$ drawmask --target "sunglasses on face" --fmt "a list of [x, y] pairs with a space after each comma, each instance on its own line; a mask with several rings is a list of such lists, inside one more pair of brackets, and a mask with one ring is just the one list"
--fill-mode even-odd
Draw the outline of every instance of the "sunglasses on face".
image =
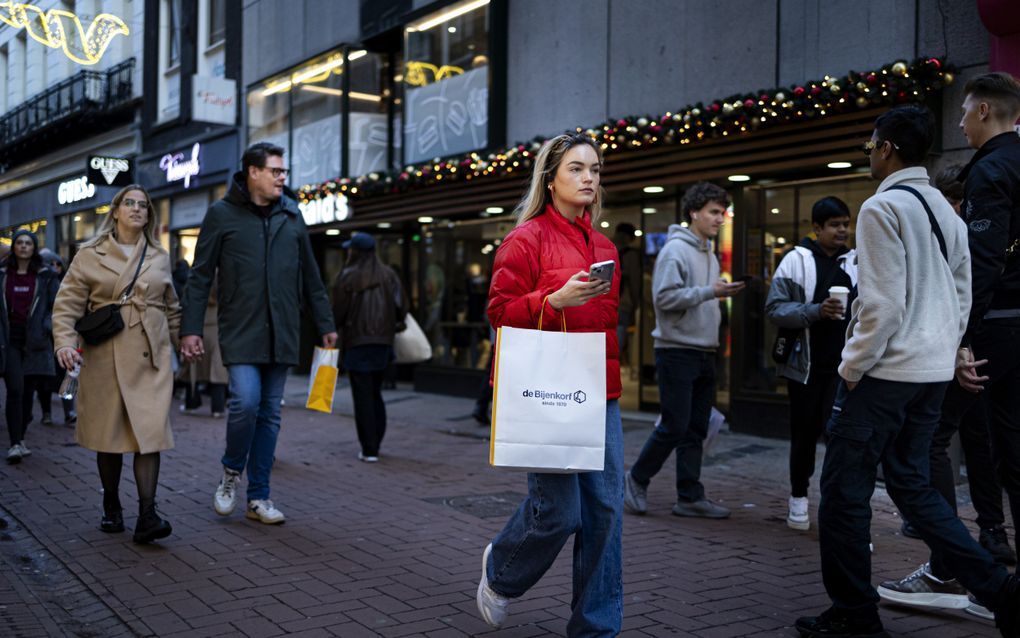
[[[865, 156], [870, 156], [874, 150], [884, 144], [888, 140], [880, 141], [870, 140], [863, 145], [862, 150]], [[900, 150], [897, 144], [890, 141], [889, 142], [897, 151]]]
[[121, 201], [123, 206], [128, 208], [132, 208], [136, 207], [145, 209], [150, 204], [145, 200], [137, 200], [126, 198]]

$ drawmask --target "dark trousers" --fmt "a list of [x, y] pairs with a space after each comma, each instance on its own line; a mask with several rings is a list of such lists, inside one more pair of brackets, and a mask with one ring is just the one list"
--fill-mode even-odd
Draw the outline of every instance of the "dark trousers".
[[[972, 347], [976, 360], [987, 359], [988, 363], [977, 369], [979, 373], [989, 377], [982, 393], [970, 393], [952, 382], [942, 407], [943, 415], [931, 447], [931, 480], [933, 485], [955, 509], [954, 477], [947, 451], [953, 433], [959, 429], [967, 464], [974, 504], [979, 514], [978, 523], [983, 529], [1003, 522], [1000, 485], [1008, 495], [1015, 529], [1020, 529], [1020, 326], [985, 322], [973, 341]], [[931, 559], [932, 571], [939, 579], [951, 578], [954, 574], [944, 557], [934, 550]], [[985, 410], [991, 442], [991, 450], [981, 438], [981, 430], [977, 422], [968, 427], [967, 419], [974, 416], [980, 419], [981, 410]], [[995, 467], [998, 482], [984, 470]], [[975, 474], [979, 484], [974, 485]]]
[[865, 377], [851, 393], [840, 382], [827, 430], [829, 436], [822, 473], [819, 515], [820, 549], [824, 586], [836, 609], [862, 619], [877, 618], [878, 595], [871, 583], [870, 525], [872, 515], [870, 501], [875, 488], [877, 469], [881, 463], [888, 494], [930, 547], [938, 549], [959, 580], [986, 607], [997, 609], [1009, 573], [979, 546], [945, 500], [929, 483], [929, 446], [936, 427], [947, 383], [903, 383]]
[[[206, 387], [211, 403], [211, 411], [214, 413], [224, 413], [226, 404], [227, 384], [208, 383]], [[202, 404], [201, 392], [198, 387], [188, 383], [185, 387], [185, 405], [186, 409], [192, 410], [200, 408]]]
[[839, 377], [837, 373], [819, 373], [811, 372], [806, 385], [788, 379], [788, 392], [790, 407], [790, 441], [789, 469], [792, 497], [807, 497], [809, 482], [814, 472], [817, 442], [830, 415]]
[[381, 390], [386, 370], [363, 372], [349, 371], [349, 376], [354, 407], [354, 414], [358, 436], [363, 456], [378, 456], [381, 443], [384, 437], [386, 428], [386, 413]]
[[26, 354], [23, 344], [11, 343], [7, 350], [6, 370], [4, 376], [7, 402], [5, 413], [10, 442], [12, 446], [23, 441], [31, 413], [31, 408], [36, 386], [47, 377], [24, 374], [24, 365]]
[[661, 420], [646, 442], [637, 460], [630, 470], [632, 478], [640, 485], [647, 486], [652, 478], [659, 472], [671, 453], [676, 452], [676, 486], [679, 501], [693, 502], [705, 499], [704, 487], [700, 481], [703, 447], [715, 394], [715, 353], [683, 348], [655, 348], [655, 357], [660, 395]]

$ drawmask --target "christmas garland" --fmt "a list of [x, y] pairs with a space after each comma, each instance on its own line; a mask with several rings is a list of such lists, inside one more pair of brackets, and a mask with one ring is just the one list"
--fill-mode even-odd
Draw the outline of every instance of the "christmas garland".
[[[850, 72], [842, 78], [830, 77], [800, 85], [735, 95], [706, 104], [701, 102], [660, 116], [634, 116], [608, 121], [596, 127], [575, 129], [593, 137], [607, 154], [635, 148], [693, 144], [703, 140], [738, 135], [778, 125], [805, 121], [834, 114], [911, 102], [919, 102], [953, 82], [955, 69], [941, 58], [919, 58], [910, 63], [898, 61], [875, 71]], [[537, 137], [529, 142], [517, 144], [499, 152], [483, 153], [474, 152], [404, 167], [403, 171], [375, 172], [353, 178], [341, 178], [301, 187], [297, 196], [303, 202], [337, 194], [358, 197], [402, 192], [437, 183], [471, 180], [491, 176], [508, 176], [530, 170], [533, 158], [546, 138]]]

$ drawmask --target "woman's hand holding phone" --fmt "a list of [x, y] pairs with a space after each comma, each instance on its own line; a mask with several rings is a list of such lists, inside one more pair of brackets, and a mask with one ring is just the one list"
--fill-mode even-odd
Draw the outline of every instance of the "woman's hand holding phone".
[[611, 282], [595, 279], [588, 280], [590, 273], [582, 270], [575, 274], [558, 290], [549, 296], [548, 300], [552, 307], [557, 310], [567, 307], [574, 307], [583, 305], [593, 298], [609, 291], [611, 287]]

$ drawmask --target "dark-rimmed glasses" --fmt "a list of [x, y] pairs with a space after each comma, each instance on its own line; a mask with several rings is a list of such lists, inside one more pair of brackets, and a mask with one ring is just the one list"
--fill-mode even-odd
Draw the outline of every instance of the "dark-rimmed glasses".
[[289, 169], [284, 168], [266, 167], [261, 167], [265, 170], [269, 170], [275, 180], [281, 177], [286, 177], [289, 173]]

